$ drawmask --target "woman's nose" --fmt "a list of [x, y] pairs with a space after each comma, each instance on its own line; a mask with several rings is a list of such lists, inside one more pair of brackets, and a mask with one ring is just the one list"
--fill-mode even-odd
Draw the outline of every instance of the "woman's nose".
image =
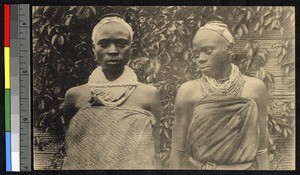
[[203, 57], [203, 54], [199, 54], [199, 56], [197, 60], [198, 60], [198, 63], [202, 64], [207, 62], [207, 60], [204, 55]]
[[108, 49], [108, 54], [111, 55], [118, 55], [119, 53], [117, 47], [113, 44], [111, 44]]

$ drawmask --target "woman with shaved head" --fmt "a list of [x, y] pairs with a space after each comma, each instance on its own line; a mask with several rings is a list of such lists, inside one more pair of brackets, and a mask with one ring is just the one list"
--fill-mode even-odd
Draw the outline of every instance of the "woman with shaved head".
[[138, 82], [136, 74], [130, 67], [126, 66], [131, 54], [131, 45], [133, 36], [133, 32], [130, 25], [117, 15], [108, 15], [102, 19], [94, 28], [92, 33], [93, 49], [99, 67], [94, 70], [90, 76], [87, 84], [71, 88], [67, 92], [65, 96], [64, 107], [64, 115], [70, 118], [70, 122], [66, 136], [66, 158], [62, 169], [84, 169], [88, 170], [93, 169], [151, 169], [156, 168], [154, 158], [157, 157], [159, 142], [159, 126], [161, 107], [158, 90], [155, 87]]
[[194, 59], [202, 73], [202, 77], [198, 79], [182, 84], [178, 91], [175, 104], [175, 118], [172, 137], [172, 148], [170, 162], [171, 168], [197, 169], [212, 170], [235, 170], [258, 169], [269, 169], [268, 153], [267, 146], [267, 131], [266, 116], [267, 92], [264, 83], [255, 78], [246, 76], [241, 74], [237, 66], [231, 63], [232, 47], [234, 43], [234, 39], [228, 30], [227, 25], [219, 21], [211, 21], [198, 30], [193, 40]]

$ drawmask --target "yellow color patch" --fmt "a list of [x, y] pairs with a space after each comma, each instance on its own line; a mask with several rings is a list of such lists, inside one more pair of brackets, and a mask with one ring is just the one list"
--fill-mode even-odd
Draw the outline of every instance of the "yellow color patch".
[[8, 47], [4, 47], [4, 64], [5, 68], [4, 66], [5, 72], [5, 89], [10, 89], [10, 48]]

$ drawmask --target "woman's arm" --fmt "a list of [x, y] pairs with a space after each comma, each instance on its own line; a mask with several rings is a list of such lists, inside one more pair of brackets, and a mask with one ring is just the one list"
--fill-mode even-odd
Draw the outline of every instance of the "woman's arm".
[[258, 121], [259, 125], [260, 133], [257, 158], [258, 170], [269, 170], [269, 158], [268, 150], [267, 124], [267, 113], [268, 93], [265, 87], [265, 86], [261, 81], [261, 83], [257, 85], [257, 89], [256, 93], [258, 93], [257, 103], [258, 107]]
[[158, 156], [160, 152], [159, 147], [160, 149], [160, 121], [162, 110], [160, 98], [158, 89], [155, 88], [153, 92], [154, 93], [151, 93], [149, 97], [153, 97], [151, 99], [151, 112], [154, 116], [156, 120], [156, 122], [154, 126], [153, 127], [153, 131], [155, 150], [155, 154], [156, 152], [155, 158], [156, 168], [160, 168], [161, 166], [161, 161]]
[[183, 162], [185, 155], [188, 130], [188, 120], [190, 112], [189, 102], [188, 101], [189, 97], [188, 95], [189, 91], [188, 90], [188, 86], [184, 83], [179, 89], [176, 97], [175, 106], [175, 115], [172, 134], [171, 154], [170, 159], [170, 168], [173, 169], [179, 169], [183, 168]]

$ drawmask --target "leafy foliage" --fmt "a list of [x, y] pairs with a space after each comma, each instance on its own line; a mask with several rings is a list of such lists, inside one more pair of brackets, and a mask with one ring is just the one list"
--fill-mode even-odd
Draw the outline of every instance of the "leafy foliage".
[[[295, 66], [294, 57], [287, 52], [290, 46], [290, 38], [284, 38], [284, 28], [282, 24], [284, 20], [289, 19], [289, 24], [294, 25], [295, 21], [294, 9], [290, 9], [283, 7], [190, 7], [176, 6], [136, 7], [104, 7], [82, 6], [73, 6], [55, 7], [43, 6], [34, 8], [33, 19], [33, 60], [34, 124], [40, 131], [53, 133], [57, 135], [58, 139], [47, 142], [40, 141], [39, 137], [35, 137], [35, 145], [36, 149], [42, 150], [50, 144], [54, 143], [58, 151], [51, 160], [51, 169], [58, 169], [64, 154], [65, 119], [61, 112], [65, 92], [71, 87], [85, 83], [91, 72], [96, 66], [92, 49], [91, 31], [102, 15], [112, 12], [116, 12], [124, 16], [126, 21], [131, 25], [134, 31], [132, 58], [128, 64], [135, 70], [140, 81], [148, 84], [152, 84], [158, 88], [160, 92], [163, 109], [161, 121], [161, 158], [164, 162], [164, 166], [168, 166], [174, 111], [174, 103], [178, 87], [183, 83], [202, 76], [192, 60], [191, 42], [197, 29], [208, 21], [213, 20], [220, 20], [227, 24], [237, 41], [245, 41], [244, 49], [236, 48], [236, 53], [232, 60], [244, 74], [255, 76], [265, 82], [271, 98], [275, 87], [274, 76], [263, 68], [270, 58], [270, 52], [276, 48], [276, 55], [283, 70], [282, 80], [290, 76]], [[276, 102], [270, 101], [268, 108], [268, 124], [270, 133], [276, 132], [282, 134], [285, 139], [294, 134], [294, 113], [295, 105], [294, 101]], [[252, 32], [263, 35], [264, 31], [279, 31], [283, 38], [281, 43], [274, 43], [271, 49], [262, 49], [259, 42], [253, 39], [248, 39], [248, 35]], [[270, 156], [272, 160], [278, 153], [275, 143], [270, 136]], [[282, 118], [276, 118], [273, 113], [274, 105], [282, 106]], [[293, 92], [294, 80], [287, 83]]]

